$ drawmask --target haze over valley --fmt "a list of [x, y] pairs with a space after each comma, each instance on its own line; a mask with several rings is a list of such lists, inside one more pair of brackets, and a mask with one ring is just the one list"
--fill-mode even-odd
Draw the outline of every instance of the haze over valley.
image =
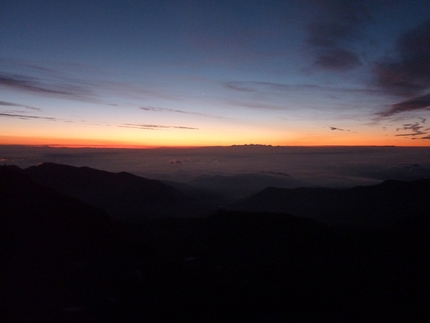
[[235, 197], [253, 194], [269, 186], [284, 188], [307, 187], [350, 187], [360, 185], [376, 184], [387, 179], [410, 180], [430, 176], [430, 149], [424, 147], [280, 147], [246, 145], [245, 146], [188, 148], [128, 149], [62, 148], [7, 146], [0, 146], [0, 159], [2, 164], [13, 164], [25, 168], [47, 162], [77, 166], [85, 166], [112, 172], [127, 172], [146, 178], [179, 183], [234, 195]]

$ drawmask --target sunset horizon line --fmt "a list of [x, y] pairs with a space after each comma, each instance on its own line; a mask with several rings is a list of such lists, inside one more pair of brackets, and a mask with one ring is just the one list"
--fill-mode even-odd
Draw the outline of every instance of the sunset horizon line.
[[52, 148], [82, 149], [182, 149], [215, 148], [251, 147], [280, 148], [364, 148], [368, 147], [383, 148], [430, 148], [430, 145], [376, 145], [378, 144], [370, 145], [345, 145], [347, 144], [339, 145], [322, 144], [318, 145], [284, 145], [262, 144], [242, 144], [220, 145], [143, 145], [86, 145], [72, 144], [68, 145], [56, 144], [9, 144], [0, 143], [0, 146], [7, 147]]

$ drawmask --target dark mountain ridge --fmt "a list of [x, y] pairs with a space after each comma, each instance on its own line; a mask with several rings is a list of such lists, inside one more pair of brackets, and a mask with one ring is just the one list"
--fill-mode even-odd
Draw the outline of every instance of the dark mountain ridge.
[[[429, 211], [409, 210], [408, 215], [392, 223], [369, 229], [362, 226], [339, 227], [326, 225], [315, 220], [281, 213], [233, 211], [219, 211], [206, 218], [153, 218], [132, 224], [112, 219], [102, 210], [39, 184], [18, 167], [4, 166], [0, 168], [0, 296], [5, 301], [0, 304], [0, 320], [7, 322], [224, 322], [376, 322], [389, 321], [429, 322], [430, 314], [427, 304], [430, 300], [430, 234]], [[404, 196], [404, 183], [390, 181], [373, 188], [383, 199], [385, 195], [399, 198]], [[419, 203], [428, 193], [426, 181], [418, 181], [408, 188], [418, 198], [409, 202]], [[323, 194], [339, 194], [322, 190]]]
[[188, 183], [193, 186], [208, 189], [212, 191], [226, 195], [231, 202], [241, 197], [249, 196], [249, 195], [254, 194], [269, 186], [274, 186], [282, 188], [289, 188], [303, 185], [302, 182], [284, 173], [268, 172], [261, 172], [257, 173], [245, 173], [227, 176], [228, 175], [200, 175]]
[[125, 172], [115, 173], [84, 167], [78, 167], [49, 163], [45, 163], [40, 165], [27, 168], [24, 172], [41, 185], [53, 188], [60, 193], [77, 198], [84, 202], [100, 208], [115, 218], [137, 221], [147, 218], [174, 217], [202, 215], [201, 213], [208, 212], [207, 208], [213, 207], [203, 199], [204, 195], [201, 190], [199, 196], [194, 196], [187, 191], [168, 185], [156, 180], [152, 180], [133, 175]]
[[327, 188], [306, 188], [286, 189], [269, 187], [254, 195], [234, 203], [227, 208], [234, 210], [269, 212], [279, 212], [291, 214], [302, 217], [312, 218], [330, 224], [359, 224], [380, 225], [394, 222], [411, 214], [426, 212], [430, 209], [430, 179], [407, 181], [388, 180], [376, 185], [341, 189]]

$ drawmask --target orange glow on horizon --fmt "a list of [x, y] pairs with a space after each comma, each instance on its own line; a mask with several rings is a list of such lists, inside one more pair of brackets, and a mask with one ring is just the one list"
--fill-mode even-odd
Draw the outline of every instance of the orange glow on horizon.
[[423, 142], [425, 140], [404, 140], [394, 139], [368, 138], [322, 137], [324, 136], [312, 137], [292, 138], [289, 140], [274, 140], [273, 142], [253, 141], [254, 140], [247, 141], [242, 138], [235, 141], [226, 142], [225, 140], [201, 141], [190, 141], [179, 144], [177, 140], [166, 140], [157, 144], [153, 142], [140, 144], [134, 141], [118, 140], [91, 139], [73, 138], [55, 138], [33, 137], [0, 136], [0, 145], [44, 146], [74, 148], [139, 148], [137, 149], [166, 147], [177, 148], [189, 148], [198, 147], [221, 146], [256, 144], [278, 146], [314, 146], [318, 147], [325, 146], [380, 146], [429, 147], [430, 143]]

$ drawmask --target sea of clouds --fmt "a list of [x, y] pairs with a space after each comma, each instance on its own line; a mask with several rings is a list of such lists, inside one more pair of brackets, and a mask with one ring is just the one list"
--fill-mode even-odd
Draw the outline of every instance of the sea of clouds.
[[237, 195], [245, 195], [254, 193], [266, 187], [271, 186], [288, 188], [321, 186], [328, 187], [348, 187], [375, 184], [387, 179], [411, 180], [430, 176], [430, 147], [291, 147], [245, 146], [188, 148], [126, 149], [81, 148], [28, 147], [20, 146], [0, 146], [0, 164], [15, 165], [24, 168], [46, 162], [50, 162], [78, 166], [85, 166], [113, 172], [125, 171], [143, 177], [171, 182], [176, 182], [218, 191], [228, 191]]

